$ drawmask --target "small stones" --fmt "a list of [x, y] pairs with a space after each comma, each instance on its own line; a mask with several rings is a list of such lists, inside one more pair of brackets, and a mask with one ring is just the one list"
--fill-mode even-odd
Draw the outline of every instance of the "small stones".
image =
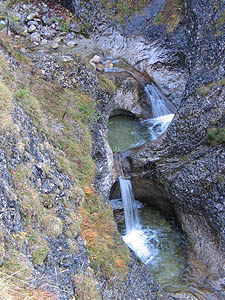
[[29, 14], [26, 19], [28, 21], [32, 20], [33, 19], [38, 16], [38, 13], [36, 12], [32, 12], [34, 13]]
[[31, 41], [34, 42], [40, 42], [40, 34], [37, 32], [35, 32], [31, 34], [30, 37]]
[[51, 44], [51, 48], [53, 49], [57, 49], [59, 46], [59, 44], [53, 41]]
[[44, 25], [50, 25], [51, 23], [51, 19], [45, 16], [41, 16], [43, 17], [41, 19]]
[[32, 32], [36, 31], [36, 26], [32, 24], [29, 28], [28, 26], [28, 32], [30, 33], [34, 33]]
[[26, 52], [25, 48], [21, 48], [20, 51], [22, 54], [25, 54]]
[[[96, 69], [96, 65], [101, 63], [102, 61], [102, 57], [98, 56], [99, 55], [94, 55], [90, 61], [90, 63], [93, 67], [94, 65], [95, 70]], [[103, 68], [104, 70], [104, 65]]]
[[42, 39], [41, 42], [42, 47], [43, 46], [48, 44], [48, 40], [46, 39]]
[[66, 62], [73, 61], [73, 59], [69, 56], [64, 55], [60, 57], [60, 59], [62, 62]]
[[77, 42], [75, 41], [69, 41], [68, 43], [67, 41], [67, 46], [72, 48], [73, 47], [77, 45]]

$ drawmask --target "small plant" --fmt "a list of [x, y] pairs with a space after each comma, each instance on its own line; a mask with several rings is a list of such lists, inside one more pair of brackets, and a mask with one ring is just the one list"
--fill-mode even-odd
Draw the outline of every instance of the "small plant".
[[23, 100], [29, 98], [30, 94], [30, 92], [28, 88], [22, 88], [24, 89], [20, 89], [16, 91], [15, 96], [15, 97]]
[[160, 24], [164, 24], [167, 26], [167, 30], [170, 32], [173, 32], [177, 27], [179, 23], [183, 13], [183, 0], [166, 0], [166, 2], [162, 11], [157, 14], [154, 20], [154, 24], [156, 25]]
[[225, 143], [225, 126], [221, 127], [223, 128], [217, 128], [215, 127], [208, 129], [208, 133], [209, 143], [211, 145], [217, 145], [219, 143]]
[[211, 82], [207, 84], [204, 84], [197, 88], [196, 91], [197, 94], [204, 97], [208, 95], [211, 89], [215, 86], [224, 86], [225, 84], [225, 78], [222, 79], [217, 81]]
[[101, 270], [108, 279], [112, 276], [117, 274], [119, 280], [124, 280], [128, 271], [127, 263], [129, 260], [129, 251], [122, 243], [118, 232], [113, 221], [112, 213], [110, 207], [103, 203], [101, 197], [95, 194], [93, 195], [89, 195], [79, 211], [82, 217], [81, 232], [82, 237], [87, 241], [87, 253], [93, 267], [97, 273]]
[[42, 238], [41, 233], [34, 230], [33, 230], [29, 233], [28, 238], [28, 240], [29, 248], [31, 252], [32, 257], [32, 261], [35, 265], [36, 264], [42, 265], [44, 261], [47, 256], [48, 250], [49, 250], [47, 242]]
[[94, 274], [93, 270], [89, 267], [90, 268], [87, 268], [86, 272], [78, 271], [78, 272], [74, 277], [74, 284], [75, 294], [79, 300], [100, 300], [100, 296], [97, 290], [96, 285], [97, 287], [97, 282], [95, 278], [94, 279]]
[[218, 174], [217, 177], [217, 181], [220, 185], [222, 183], [224, 179], [222, 175], [220, 174]]
[[207, 85], [203, 85], [199, 87], [196, 89], [197, 94], [204, 97], [205, 96], [207, 96], [209, 94], [211, 87]]
[[224, 26], [225, 20], [225, 11], [224, 9], [221, 15], [217, 20], [215, 23], [215, 27], [217, 31], [223, 24]]
[[109, 79], [106, 75], [102, 74], [99, 74], [98, 77], [99, 83], [101, 88], [108, 91], [108, 92], [112, 94], [113, 93], [115, 92], [117, 88], [113, 81]]

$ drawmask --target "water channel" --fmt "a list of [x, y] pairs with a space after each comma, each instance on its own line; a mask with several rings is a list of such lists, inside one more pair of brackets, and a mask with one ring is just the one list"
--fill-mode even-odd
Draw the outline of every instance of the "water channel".
[[[163, 216], [168, 214], [163, 211], [159, 211], [154, 207], [144, 205], [140, 202], [136, 201], [132, 191], [132, 180], [122, 173], [126, 170], [126, 161], [123, 166], [123, 156], [119, 153], [136, 147], [145, 143], [155, 141], [165, 133], [174, 116], [175, 111], [175, 107], [164, 94], [158, 86], [147, 76], [134, 69], [129, 65], [106, 61], [103, 65], [104, 72], [125, 72], [132, 76], [141, 84], [147, 98], [151, 107], [151, 112], [148, 118], [141, 120], [131, 115], [115, 115], [109, 118], [108, 125], [108, 140], [111, 148], [114, 153], [114, 158], [119, 157], [118, 165], [121, 170], [119, 178], [120, 193], [115, 197], [110, 198], [118, 228], [124, 241], [130, 249], [132, 249], [139, 259], [149, 268], [164, 290], [170, 294], [175, 295], [175, 299], [183, 299], [218, 300], [213, 291], [205, 283], [210, 274], [194, 256], [188, 245], [185, 235], [177, 223], [175, 216], [169, 219]], [[149, 204], [151, 197], [149, 194]]]
[[[173, 289], [174, 286], [178, 286], [184, 273], [187, 261], [185, 247], [185, 238], [183, 233], [175, 224], [174, 220], [168, 222], [161, 213], [152, 207], [147, 207], [140, 204], [135, 200], [132, 190], [132, 185], [130, 179], [123, 178], [123, 174], [119, 178], [120, 192], [123, 209], [118, 209], [114, 210], [114, 215], [118, 225], [119, 230], [125, 243], [131, 248], [143, 263], [147, 265], [163, 287], [168, 290]], [[128, 116], [115, 116], [111, 118], [108, 123], [108, 139], [113, 152], [124, 151], [138, 146], [147, 142], [155, 140], [161, 136], [166, 130], [173, 118], [175, 109], [173, 105], [161, 92], [153, 82], [145, 85], [144, 89], [152, 107], [152, 117], [145, 120], [139, 120], [136, 118]]]

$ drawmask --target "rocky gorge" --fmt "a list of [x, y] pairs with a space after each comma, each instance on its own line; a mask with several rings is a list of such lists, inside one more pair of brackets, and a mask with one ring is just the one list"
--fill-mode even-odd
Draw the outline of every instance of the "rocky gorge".
[[[209, 299], [224, 300], [225, 196], [225, 154], [224, 150], [225, 106], [224, 76], [225, 72], [224, 1], [183, 1], [163, 0], [141, 1], [90, 1], [0, 1], [0, 109], [0, 148], [1, 152], [0, 173], [1, 200], [0, 221], [0, 288], [3, 299]], [[131, 114], [143, 120], [151, 113], [151, 107], [147, 101], [142, 82], [127, 72], [103, 73], [102, 62], [107, 60], [113, 64], [118, 59], [127, 64], [132, 72], [153, 81], [176, 107], [175, 116], [166, 133], [158, 139], [123, 153], [123, 157], [129, 161], [129, 170], [136, 199], [156, 207], [164, 214], [173, 216], [185, 232], [188, 242], [189, 263], [192, 274], [192, 289], [176, 289], [170, 293], [163, 291], [151, 273], [122, 242], [115, 223], [109, 201], [112, 186], [117, 184], [117, 175], [114, 167], [113, 154], [107, 141], [107, 121], [111, 116]], [[90, 64], [90, 60], [97, 55], [100, 66]]]

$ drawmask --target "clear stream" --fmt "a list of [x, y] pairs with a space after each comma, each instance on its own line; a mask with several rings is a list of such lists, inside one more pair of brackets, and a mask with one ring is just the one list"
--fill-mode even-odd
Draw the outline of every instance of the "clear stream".
[[[124, 241], [149, 268], [164, 288], [168, 290], [178, 285], [184, 271], [187, 259], [186, 258], [184, 243], [184, 236], [175, 226], [171, 224], [156, 210], [148, 207], [138, 208], [137, 203], [134, 198], [131, 181], [120, 176], [119, 181], [122, 201], [124, 209], [115, 211], [115, 217], [117, 221], [118, 227]], [[113, 152], [123, 151], [156, 139], [162, 135], [166, 130], [173, 118], [174, 106], [170, 102], [153, 83], [146, 84], [144, 89], [152, 107], [152, 118], [142, 121], [126, 116], [117, 116], [110, 119], [108, 123], [108, 139]]]
[[162, 215], [159, 211], [149, 207], [138, 208], [137, 202], [135, 201], [132, 190], [132, 186], [130, 180], [120, 177], [119, 180], [124, 210], [118, 210], [114, 211], [115, 218], [117, 222], [119, 230], [122, 236], [124, 241], [146, 265], [147, 265], [163, 287], [168, 290], [173, 289], [174, 285], [178, 286], [181, 281], [182, 276], [184, 272], [187, 260], [185, 250], [185, 240], [184, 236], [174, 223], [169, 223]]

